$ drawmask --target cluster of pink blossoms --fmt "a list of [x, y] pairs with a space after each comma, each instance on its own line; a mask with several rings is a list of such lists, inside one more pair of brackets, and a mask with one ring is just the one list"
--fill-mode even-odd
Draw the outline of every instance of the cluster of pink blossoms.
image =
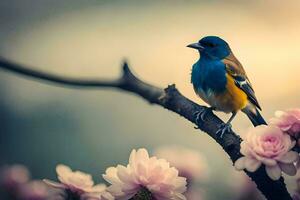
[[[6, 191], [9, 197], [13, 199], [30, 200], [51, 200], [50, 195], [51, 197], [52, 191], [41, 181], [35, 180], [31, 180], [31, 176], [29, 171], [25, 166], [21, 165], [13, 165], [11, 166], [7, 166], [1, 169], [0, 178], [0, 187], [2, 191]], [[54, 199], [58, 200], [58, 198]]]
[[113, 167], [108, 167], [103, 177], [110, 185], [100, 184], [95, 184], [91, 175], [80, 171], [73, 171], [70, 167], [61, 164], [57, 165], [56, 171], [59, 182], [56, 182], [46, 179], [42, 181], [30, 181], [30, 174], [26, 167], [18, 165], [9, 166], [0, 171], [0, 186], [5, 188], [4, 191], [16, 200], [61, 200], [65, 199], [88, 200], [117, 200], [140, 199], [171, 200], [199, 200], [203, 199], [203, 191], [193, 187], [193, 183], [203, 179], [206, 175], [207, 166], [204, 158], [199, 152], [182, 147], [174, 146], [165, 147], [156, 149], [155, 154], [157, 157], [149, 155], [146, 149], [132, 150], [130, 155], [128, 164], [126, 166], [120, 165]]
[[131, 152], [128, 165], [126, 166], [119, 165], [116, 167], [110, 167], [102, 177], [111, 185], [107, 187], [103, 184], [94, 185], [91, 175], [78, 171], [73, 171], [68, 167], [64, 165], [58, 165], [56, 169], [60, 183], [47, 180], [43, 180], [49, 185], [66, 191], [66, 195], [70, 195], [82, 200], [126, 200], [130, 199], [141, 192], [145, 192], [155, 199], [158, 200], [186, 200], [184, 193], [186, 190], [186, 178], [180, 177], [177, 169], [173, 167], [165, 160], [154, 157], [150, 157], [146, 149], [138, 149]]
[[293, 150], [300, 136], [300, 109], [292, 109], [284, 112], [282, 111], [277, 111], [274, 118], [270, 119], [270, 125], [262, 125], [249, 129], [244, 138], [241, 144], [241, 153], [244, 157], [239, 158], [235, 163], [235, 167], [237, 170], [241, 170], [245, 169], [250, 172], [255, 172], [263, 163], [269, 177], [274, 180], [278, 180], [283, 172], [289, 175], [294, 176], [297, 172], [296, 164], [299, 159], [299, 154]]

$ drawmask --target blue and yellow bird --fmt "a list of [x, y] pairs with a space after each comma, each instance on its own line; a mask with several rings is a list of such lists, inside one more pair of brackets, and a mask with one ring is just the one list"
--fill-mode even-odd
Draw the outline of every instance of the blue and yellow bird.
[[227, 42], [216, 36], [208, 36], [201, 39], [199, 42], [188, 45], [187, 47], [193, 48], [198, 50], [200, 54], [200, 59], [193, 65], [191, 79], [195, 91], [199, 97], [211, 106], [209, 109], [197, 114], [198, 120], [200, 116], [203, 121], [206, 113], [213, 110], [220, 111], [227, 113], [232, 113], [230, 119], [219, 129], [218, 133], [222, 137], [225, 132], [231, 130], [231, 122], [240, 110], [248, 116], [254, 126], [265, 124], [267, 124], [257, 109], [262, 110], [256, 97], [252, 86], [241, 63], [237, 59], [232, 52]]

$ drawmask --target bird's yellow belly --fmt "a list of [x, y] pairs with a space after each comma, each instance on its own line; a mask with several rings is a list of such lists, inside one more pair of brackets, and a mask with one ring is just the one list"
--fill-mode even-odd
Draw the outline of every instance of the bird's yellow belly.
[[213, 94], [207, 99], [209, 104], [217, 109], [217, 110], [222, 111], [227, 113], [231, 112], [235, 112], [240, 110], [246, 107], [248, 103], [248, 99], [247, 96], [244, 91], [243, 91], [235, 85], [235, 83], [233, 79], [230, 75], [226, 75], [227, 77], [227, 81], [226, 90], [223, 92], [219, 94]]

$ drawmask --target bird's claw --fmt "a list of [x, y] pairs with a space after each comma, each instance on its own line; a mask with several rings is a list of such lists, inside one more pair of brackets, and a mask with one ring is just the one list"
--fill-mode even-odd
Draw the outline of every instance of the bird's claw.
[[206, 114], [207, 115], [210, 111], [211, 113], [213, 109], [211, 108], [207, 108], [205, 109], [204, 109], [200, 111], [196, 111], [194, 114], [196, 118], [195, 122], [196, 121], [198, 124], [199, 122], [199, 120], [204, 121], [205, 121]]
[[223, 138], [224, 134], [227, 132], [227, 133], [232, 131], [232, 125], [230, 123], [226, 123], [224, 124], [223, 124], [220, 126], [218, 131], [216, 132], [217, 136], [220, 136], [218, 137]]
[[[207, 108], [205, 109], [204, 109], [200, 111], [196, 111], [194, 114], [195, 118], [196, 118], [195, 121], [197, 125], [200, 124], [201, 120], [202, 122], [206, 120], [205, 119], [206, 115], [210, 112], [212, 112], [213, 108]], [[199, 127], [194, 127], [195, 129], [199, 129]]]

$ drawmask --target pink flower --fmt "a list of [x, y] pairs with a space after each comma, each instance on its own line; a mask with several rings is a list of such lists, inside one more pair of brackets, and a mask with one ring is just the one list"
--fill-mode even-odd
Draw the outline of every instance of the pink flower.
[[179, 172], [180, 176], [187, 177], [188, 181], [204, 179], [208, 176], [208, 169], [206, 159], [197, 151], [196, 151], [182, 147], [172, 146], [165, 146], [167, 147], [162, 147], [157, 149], [154, 154], [159, 158], [161, 158], [165, 159], [169, 162], [171, 166], [175, 167]]
[[44, 183], [40, 181], [32, 181], [30, 182], [25, 184], [20, 187], [19, 191], [19, 195], [20, 199], [27, 200], [44, 200], [48, 199], [49, 195], [49, 193], [48, 189]]
[[30, 177], [30, 173], [26, 167], [22, 165], [12, 165], [14, 166], [6, 167], [1, 171], [1, 185], [2, 185], [8, 190], [16, 190], [18, 186], [24, 184], [29, 181]]
[[286, 132], [290, 135], [296, 138], [299, 137], [300, 131], [300, 109], [291, 109], [284, 112], [282, 111], [276, 111], [275, 114], [275, 118], [270, 119], [270, 123], [279, 127], [282, 131]]
[[184, 200], [186, 199], [183, 194], [186, 190], [186, 179], [178, 176], [178, 170], [173, 167], [171, 167], [167, 161], [163, 159], [159, 159], [155, 157], [150, 157], [146, 149], [141, 149], [137, 150], [133, 150], [130, 155], [129, 162], [127, 167], [120, 165], [116, 167], [111, 167], [106, 170], [106, 174], [102, 177], [112, 185], [108, 187], [108, 191], [119, 200], [125, 200], [129, 199], [135, 195], [140, 191], [144, 189], [148, 190], [151, 194], [156, 200]]
[[[72, 171], [68, 166], [62, 165], [58, 165], [56, 168], [56, 172], [57, 172], [60, 183], [55, 182], [48, 180], [44, 180], [44, 182], [53, 187], [62, 189], [69, 190], [73, 193], [79, 196], [81, 196], [81, 199], [90, 199], [87, 197], [93, 197], [93, 200], [96, 196], [100, 197], [98, 199], [113, 199], [113, 197], [107, 192], [106, 191], [106, 187], [104, 184], [94, 185], [94, 183], [91, 175], [80, 171]], [[100, 198], [103, 196], [107, 197], [105, 198]]]
[[295, 175], [297, 170], [294, 164], [298, 159], [299, 156], [297, 152], [291, 151], [295, 144], [295, 142], [291, 140], [290, 136], [281, 131], [281, 129], [275, 126], [271, 125], [271, 126], [262, 125], [255, 127], [251, 128], [247, 133], [244, 140], [241, 144], [241, 152], [244, 156], [239, 159], [235, 162], [235, 166], [237, 170], [247, 169], [248, 171], [252, 172], [256, 171], [263, 163], [265, 165], [267, 174], [272, 179], [277, 181], [280, 177], [282, 171], [289, 175]]

